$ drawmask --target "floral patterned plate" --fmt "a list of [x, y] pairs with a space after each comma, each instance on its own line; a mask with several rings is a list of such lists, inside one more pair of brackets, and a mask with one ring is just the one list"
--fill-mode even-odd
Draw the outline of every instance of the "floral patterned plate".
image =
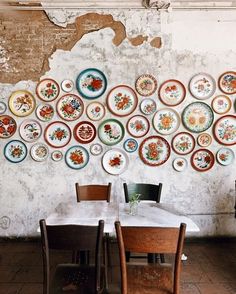
[[136, 81], [135, 86], [136, 90], [140, 95], [145, 96], [149, 96], [153, 94], [156, 91], [157, 87], [157, 81], [152, 75], [146, 74], [142, 74]]
[[156, 112], [156, 113], [153, 118], [153, 125], [156, 131], [161, 134], [164, 135], [168, 135], [175, 132], [179, 127], [180, 123], [180, 118], [177, 112], [172, 109], [168, 108], [164, 109], [162, 109]]
[[76, 169], [81, 169], [85, 167], [88, 164], [89, 160], [89, 154], [87, 150], [83, 147], [79, 145], [75, 145], [77, 146], [73, 146], [68, 149], [65, 155], [65, 161], [67, 165], [71, 168]]
[[44, 133], [45, 140], [49, 146], [56, 148], [60, 148], [65, 146], [70, 142], [71, 138], [71, 131], [68, 125], [64, 123], [59, 121], [56, 121], [51, 123], [46, 127]]
[[31, 119], [27, 120], [24, 120], [21, 125], [19, 129], [19, 132], [22, 139], [27, 142], [33, 142], [37, 140], [41, 135], [42, 134], [42, 130], [41, 126], [38, 121]]
[[74, 84], [72, 80], [66, 79], [62, 81], [61, 86], [61, 87], [63, 91], [68, 93], [72, 91], [74, 86]]
[[134, 139], [132, 138], [130, 138], [125, 141], [123, 146], [124, 146], [125, 151], [129, 152], [130, 153], [131, 153], [137, 150], [138, 146], [138, 142]]
[[198, 145], [202, 147], [207, 147], [211, 144], [212, 140], [212, 138], [210, 134], [206, 133], [201, 133], [203, 134], [200, 134], [197, 138]]
[[52, 160], [57, 162], [62, 160], [63, 158], [63, 153], [61, 151], [57, 150], [55, 152], [54, 150], [51, 154], [51, 156]]
[[7, 105], [2, 101], [0, 101], [0, 115], [6, 112], [7, 108]]
[[138, 102], [138, 98], [134, 90], [128, 86], [126, 85], [119, 85], [110, 90], [110, 91], [107, 96], [107, 106], [111, 113], [113, 114], [121, 117], [129, 115], [136, 109]]
[[91, 154], [96, 156], [101, 154], [103, 152], [103, 148], [101, 144], [97, 143], [94, 143], [96, 144], [93, 144], [90, 146], [90, 150]]
[[236, 116], [232, 115], [225, 115], [217, 120], [214, 125], [213, 129], [213, 133], [215, 138], [220, 144], [225, 145], [235, 145], [236, 143]]
[[84, 108], [83, 102], [82, 101], [79, 96], [72, 94], [66, 94], [59, 99], [57, 103], [57, 111], [60, 117], [65, 120], [69, 121], [73, 121], [77, 119], [82, 115]]
[[105, 108], [103, 104], [99, 102], [91, 102], [87, 107], [86, 111], [88, 118], [94, 121], [98, 121], [102, 119], [104, 117], [105, 113]]
[[29, 115], [34, 111], [36, 104], [36, 102], [34, 96], [29, 92], [24, 90], [20, 90], [12, 93], [9, 99], [9, 107], [12, 113], [17, 116], [22, 117], [28, 116]]
[[195, 141], [194, 137], [190, 134], [186, 132], [180, 132], [174, 136], [171, 143], [173, 151], [178, 154], [183, 155], [185, 155], [191, 153], [195, 147]]
[[177, 157], [179, 158], [175, 158], [173, 161], [173, 167], [176, 171], [181, 172], [185, 170], [188, 164], [186, 159], [185, 158]]
[[207, 104], [203, 102], [195, 102], [186, 106], [182, 114], [182, 120], [185, 127], [187, 129], [192, 132], [199, 133], [204, 131], [208, 129], [212, 124], [214, 119], [214, 115], [212, 110], [210, 106]]
[[1, 115], [0, 118], [0, 138], [9, 138], [14, 135], [15, 131], [16, 133], [17, 126], [16, 122], [11, 116], [5, 115]]
[[175, 106], [180, 104], [185, 98], [186, 94], [186, 90], [184, 86], [180, 81], [171, 79], [173, 80], [168, 80], [166, 81], [160, 86], [159, 91], [159, 97], [162, 103], [168, 106]]
[[90, 68], [85, 70], [80, 73], [76, 80], [76, 86], [78, 91], [81, 96], [87, 99], [95, 99], [101, 96], [105, 91], [107, 87], [107, 80], [105, 76], [100, 70], [94, 68]]
[[216, 156], [218, 162], [222, 165], [226, 166], [232, 164], [232, 161], [233, 163], [235, 157], [234, 152], [232, 149], [226, 147], [222, 147], [224, 148], [219, 149]]
[[213, 77], [210, 75], [206, 73], [199, 73], [192, 77], [189, 84], [189, 89], [191, 93], [194, 97], [198, 99], [203, 100], [210, 98], [214, 93], [216, 89], [216, 83]]
[[42, 143], [39, 143], [35, 144], [31, 147], [30, 154], [32, 158], [33, 159], [38, 162], [42, 162], [42, 161], [46, 160], [49, 154], [49, 150], [47, 146], [45, 146], [47, 145]]
[[100, 139], [104, 144], [109, 145], [114, 145], [118, 143], [123, 139], [125, 132], [124, 128], [122, 124], [122, 123], [115, 119], [109, 119], [104, 121], [99, 125], [98, 130], [98, 135]]
[[74, 138], [80, 143], [85, 144], [92, 142], [95, 139], [96, 135], [96, 130], [95, 126], [91, 123], [87, 121], [82, 121], [75, 125], [73, 133], [74, 134]]
[[219, 77], [218, 84], [218, 85], [221, 91], [226, 94], [235, 94], [236, 92], [236, 72], [230, 71], [224, 73]]
[[157, 136], [151, 136], [147, 138], [141, 143], [141, 144], [139, 148], [139, 153], [140, 157], [144, 163], [150, 166], [158, 166], [163, 164], [167, 161], [170, 156], [170, 148], [169, 144], [163, 137]]
[[148, 133], [150, 126], [149, 122], [147, 118], [141, 115], [135, 115], [128, 120], [127, 125], [127, 129], [130, 135], [137, 138], [139, 137], [143, 137], [144, 136]]
[[150, 115], [154, 113], [156, 110], [156, 102], [152, 99], [148, 98], [146, 99], [145, 99], [141, 102], [140, 107], [141, 112], [146, 115]]
[[46, 122], [51, 120], [53, 118], [54, 114], [54, 108], [49, 104], [42, 104], [38, 105], [38, 106], [36, 110], [36, 116], [37, 116], [39, 120]]
[[227, 113], [230, 109], [232, 105], [231, 101], [229, 97], [224, 95], [218, 95], [220, 96], [216, 96], [212, 101], [212, 107], [215, 112], [219, 114], [223, 114]]
[[124, 151], [120, 149], [116, 148], [115, 148], [108, 150], [104, 155], [102, 159], [102, 164], [105, 171], [110, 174], [114, 175], [118, 175], [122, 173], [127, 169], [129, 162], [128, 157]]
[[4, 148], [4, 154], [7, 160], [11, 161], [9, 162], [17, 163], [23, 161], [27, 155], [27, 148], [25, 144], [21, 141], [17, 140], [13, 140], [9, 142], [8, 142]]
[[191, 163], [193, 168], [198, 171], [203, 172], [208, 170], [212, 168], [214, 164], [214, 160], [215, 161], [213, 153], [209, 150], [205, 149], [198, 149], [192, 154], [191, 159]]
[[58, 96], [60, 92], [60, 88], [58, 84], [55, 80], [47, 78], [48, 79], [44, 79], [39, 82], [36, 88], [36, 93], [39, 98], [44, 101], [49, 102], [50, 102], [56, 99]]

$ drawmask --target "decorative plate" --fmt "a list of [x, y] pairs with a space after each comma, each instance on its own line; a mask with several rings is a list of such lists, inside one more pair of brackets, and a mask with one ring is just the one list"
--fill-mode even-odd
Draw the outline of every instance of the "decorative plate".
[[164, 109], [162, 109], [156, 112], [156, 113], [153, 118], [153, 125], [156, 131], [161, 134], [164, 135], [168, 135], [175, 132], [179, 127], [180, 123], [180, 118], [178, 114], [175, 110], [168, 108]]
[[7, 108], [7, 105], [2, 101], [0, 101], [0, 115], [6, 112]]
[[104, 117], [105, 113], [105, 108], [103, 104], [99, 102], [91, 102], [87, 107], [86, 111], [88, 118], [94, 121], [98, 121], [102, 119]]
[[229, 97], [224, 95], [218, 95], [220, 96], [216, 96], [212, 101], [212, 107], [215, 112], [219, 114], [223, 114], [227, 113], [230, 109], [232, 105], [231, 101]]
[[64, 123], [59, 121], [56, 121], [51, 123], [46, 127], [44, 133], [45, 140], [49, 146], [56, 148], [60, 148], [65, 146], [70, 142], [71, 136], [71, 131], [68, 125]]
[[200, 134], [197, 138], [198, 145], [202, 147], [207, 147], [211, 144], [212, 140], [212, 138], [210, 134], [206, 133], [201, 133], [203, 134]]
[[156, 102], [152, 99], [148, 98], [146, 99], [145, 99], [141, 102], [140, 107], [141, 112], [146, 115], [150, 115], [154, 113], [156, 110]]
[[94, 68], [90, 68], [85, 70], [80, 73], [76, 80], [76, 86], [78, 91], [84, 98], [89, 99], [95, 99], [101, 96], [105, 91], [107, 87], [107, 80], [105, 76], [100, 70]]
[[219, 149], [216, 156], [218, 162], [223, 165], [226, 166], [232, 164], [232, 161], [233, 163], [235, 157], [234, 152], [232, 149], [226, 147], [222, 147], [224, 148]]
[[28, 116], [29, 115], [34, 111], [36, 104], [36, 102], [34, 96], [29, 92], [24, 90], [20, 90], [12, 93], [9, 99], [9, 107], [12, 113], [17, 116], [22, 117]]
[[211, 75], [204, 73], [201, 73], [194, 75], [190, 81], [189, 85], [189, 89], [192, 95], [193, 96], [198, 99], [203, 100], [210, 98], [214, 93], [216, 89], [216, 83], [214, 79]]
[[72, 94], [66, 94], [59, 99], [57, 103], [57, 111], [60, 117], [65, 120], [69, 121], [73, 121], [77, 119], [82, 115], [84, 108], [83, 102], [79, 96]]
[[27, 142], [33, 142], [37, 140], [41, 135], [42, 134], [42, 130], [41, 126], [38, 121], [31, 119], [27, 120], [24, 120], [21, 124], [20, 129], [19, 127], [19, 132], [22, 139]]
[[130, 138], [125, 141], [123, 146], [124, 146], [125, 151], [129, 152], [130, 153], [131, 153], [137, 150], [138, 146], [138, 142], [134, 139], [132, 138]]
[[236, 116], [232, 115], [227, 115], [218, 119], [215, 123], [213, 129], [213, 133], [215, 137], [215, 138], [220, 144], [225, 145], [235, 145], [236, 143]]
[[62, 160], [63, 158], [63, 153], [61, 151], [57, 150], [55, 152], [54, 150], [51, 154], [51, 156], [52, 160], [57, 162]]
[[92, 155], [99, 155], [103, 152], [103, 148], [101, 144], [97, 143], [93, 144], [90, 146], [90, 151]]
[[215, 159], [213, 154], [210, 150], [206, 149], [199, 149], [194, 152], [191, 157], [191, 163], [193, 168], [198, 171], [203, 172], [208, 170], [212, 168], [214, 164]]
[[105, 171], [110, 174], [114, 175], [118, 175], [122, 173], [127, 169], [129, 162], [128, 157], [124, 151], [120, 149], [116, 148], [115, 148], [108, 150], [104, 155], [102, 159], [102, 164]]
[[192, 132], [199, 133], [204, 131], [208, 129], [212, 124], [214, 119], [214, 115], [212, 110], [210, 106], [207, 104], [203, 102], [195, 102], [186, 106], [182, 114], [182, 120], [185, 127], [187, 129]]
[[36, 93], [39, 98], [44, 101], [49, 102], [55, 100], [58, 96], [60, 92], [60, 88], [58, 84], [55, 80], [51, 79], [42, 79], [38, 84], [36, 88]]
[[39, 120], [46, 122], [49, 121], [53, 118], [54, 114], [54, 108], [49, 104], [41, 104], [37, 107], [36, 112], [36, 116], [37, 116]]
[[185, 98], [186, 94], [186, 90], [184, 86], [181, 82], [177, 80], [172, 79], [166, 81], [160, 86], [159, 91], [159, 97], [162, 103], [168, 106], [175, 106], [180, 104]]
[[195, 147], [195, 141], [194, 137], [190, 134], [186, 132], [180, 132], [174, 136], [171, 143], [173, 151], [178, 154], [183, 155], [185, 155], [191, 153]]
[[87, 150], [84, 147], [77, 145], [76, 146], [70, 147], [67, 151], [65, 155], [65, 161], [67, 165], [71, 168], [76, 169], [81, 169], [85, 167], [88, 164], [89, 160], [89, 154]]
[[17, 140], [13, 140], [9, 142], [8, 142], [4, 148], [4, 154], [7, 160], [11, 161], [9, 162], [17, 163], [23, 161], [27, 155], [27, 148], [25, 144], [21, 141]]
[[163, 137], [157, 136], [151, 136], [147, 138], [141, 143], [141, 144], [139, 148], [139, 153], [140, 157], [144, 163], [150, 166], [158, 166], [163, 164], [167, 161], [170, 156], [170, 148], [169, 144]]
[[140, 95], [145, 96], [149, 96], [153, 94], [156, 91], [157, 87], [157, 81], [153, 76], [148, 74], [143, 74], [145, 75], [141, 75], [136, 81], [135, 86], [136, 90]]
[[115, 119], [109, 119], [104, 121], [99, 125], [98, 130], [98, 135], [100, 139], [104, 144], [109, 145], [114, 145], [118, 143], [123, 139], [125, 132], [124, 128], [122, 124], [122, 123]]
[[72, 91], [74, 86], [74, 84], [72, 80], [66, 79], [62, 81], [61, 86], [61, 87], [63, 91], [68, 93]]
[[134, 137], [142, 137], [146, 135], [148, 133], [150, 126], [149, 122], [147, 118], [141, 115], [135, 115], [128, 120], [127, 125], [127, 129], [130, 135]]
[[15, 131], [16, 133], [17, 126], [16, 122], [11, 116], [5, 115], [1, 115], [0, 118], [0, 138], [9, 138], [14, 135]]
[[38, 162], [42, 162], [42, 161], [46, 160], [49, 154], [49, 150], [47, 146], [45, 146], [47, 145], [42, 143], [39, 143], [35, 144], [31, 147], [30, 154], [32, 158], [33, 159]]
[[176, 171], [181, 172], [185, 170], [188, 164], [186, 159], [184, 158], [179, 157], [179, 158], [174, 159], [173, 162], [173, 167]]
[[138, 98], [135, 92], [131, 87], [124, 85], [119, 85], [110, 90], [110, 91], [107, 96], [107, 106], [111, 113], [113, 114], [121, 117], [129, 115], [136, 109], [138, 102]]
[[95, 126], [91, 123], [87, 121], [82, 121], [75, 125], [73, 132], [74, 136], [74, 137], [79, 143], [86, 144], [91, 142], [95, 139], [96, 135], [96, 130]]
[[219, 77], [218, 84], [218, 85], [221, 91], [226, 94], [235, 94], [236, 92], [236, 72], [230, 71], [224, 73]]

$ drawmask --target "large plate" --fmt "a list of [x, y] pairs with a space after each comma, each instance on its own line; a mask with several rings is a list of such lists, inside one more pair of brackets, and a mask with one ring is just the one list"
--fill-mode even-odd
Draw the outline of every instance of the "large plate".
[[80, 73], [76, 80], [76, 85], [77, 89], [81, 96], [87, 99], [95, 99], [101, 96], [105, 92], [107, 85], [107, 80], [105, 76], [100, 70], [94, 68], [90, 68], [85, 70]]
[[1, 115], [0, 118], [0, 138], [9, 138], [14, 135], [15, 131], [16, 133], [17, 126], [16, 122], [11, 116], [5, 115]]
[[175, 106], [180, 104], [185, 98], [186, 94], [186, 90], [184, 86], [180, 81], [171, 79], [166, 81], [160, 86], [159, 91], [159, 97], [163, 104], [164, 104], [168, 106]]
[[94, 121], [98, 121], [102, 119], [104, 117], [105, 113], [105, 108], [103, 104], [99, 102], [95, 101], [95, 102], [90, 103], [87, 107], [86, 111], [88, 118]]
[[232, 115], [227, 115], [218, 119], [215, 123], [213, 129], [214, 136], [215, 138], [220, 144], [225, 145], [235, 145], [236, 143], [236, 116]]
[[231, 95], [236, 93], [236, 72], [230, 71], [224, 73], [219, 77], [218, 84], [218, 85], [220, 89], [223, 93]]
[[225, 166], [229, 165], [233, 163], [235, 157], [234, 152], [232, 149], [226, 147], [222, 147], [224, 148], [220, 148], [217, 152], [217, 155], [216, 156], [217, 160], [220, 164]]
[[46, 160], [49, 154], [49, 150], [46, 144], [41, 143], [37, 143], [32, 146], [30, 150], [30, 154], [32, 158], [33, 159], [38, 162], [41, 162]]
[[212, 101], [212, 107], [215, 112], [219, 114], [224, 114], [228, 112], [230, 110], [232, 103], [229, 97], [224, 95], [218, 95], [220, 96], [216, 96]]
[[82, 121], [75, 125], [73, 132], [74, 136], [74, 137], [79, 143], [86, 144], [91, 142], [95, 139], [96, 135], [96, 130], [95, 126], [91, 123], [87, 121]]
[[7, 160], [14, 163], [18, 163], [24, 160], [27, 155], [27, 148], [25, 144], [21, 141], [17, 140], [11, 140], [13, 141], [8, 142], [4, 148], [4, 154]]
[[153, 94], [156, 91], [157, 87], [157, 81], [152, 75], [148, 74], [143, 74], [136, 80], [135, 87], [137, 92], [142, 96], [149, 96]]
[[206, 149], [198, 149], [192, 154], [191, 159], [191, 163], [193, 168], [198, 171], [203, 172], [208, 170], [212, 168], [214, 164], [215, 161], [213, 153], [210, 150]]
[[163, 164], [167, 161], [170, 156], [170, 148], [169, 144], [163, 137], [157, 136], [151, 136], [147, 138], [141, 143], [141, 144], [139, 148], [139, 153], [140, 157], [144, 163], [150, 166], [159, 166]]
[[153, 118], [153, 125], [156, 131], [161, 134], [164, 135], [168, 135], [175, 132], [179, 127], [180, 123], [180, 118], [177, 112], [172, 109], [168, 108], [164, 109], [162, 109], [156, 112], [156, 113]]
[[184, 155], [188, 154], [192, 152], [195, 146], [195, 141], [194, 137], [190, 134], [186, 132], [180, 132], [173, 137], [171, 144], [173, 149], [175, 153], [182, 155]]
[[210, 98], [215, 92], [216, 88], [216, 83], [213, 77], [210, 75], [206, 73], [199, 73], [195, 75], [194, 75], [190, 81], [189, 85], [189, 89], [191, 93], [194, 97], [198, 99], [203, 100]]
[[38, 105], [37, 109], [36, 110], [36, 116], [37, 116], [39, 120], [46, 122], [51, 120], [53, 118], [54, 114], [54, 108], [49, 104], [41, 103], [43, 104]]
[[89, 160], [89, 154], [87, 150], [83, 147], [79, 145], [75, 145], [77, 146], [73, 146], [68, 149], [65, 155], [65, 161], [67, 165], [71, 168], [76, 169], [81, 169], [85, 167], [88, 164]]
[[44, 133], [45, 140], [49, 146], [56, 148], [60, 148], [65, 146], [70, 142], [71, 136], [71, 131], [68, 125], [64, 123], [59, 121], [56, 121], [51, 123], [46, 127]]
[[127, 129], [130, 135], [137, 138], [145, 136], [148, 133], [150, 126], [149, 122], [147, 118], [141, 115], [135, 115], [128, 120], [127, 125]]
[[24, 120], [21, 125], [19, 129], [19, 132], [22, 139], [27, 142], [33, 142], [37, 140], [41, 135], [42, 134], [42, 130], [41, 126], [38, 121], [31, 119], [27, 120]]
[[105, 171], [110, 174], [114, 175], [118, 175], [122, 173], [127, 169], [128, 165], [129, 162], [128, 157], [124, 151], [120, 149], [116, 148], [114, 148], [109, 150], [104, 154], [104, 155], [102, 159], [102, 164]]
[[122, 123], [115, 119], [109, 119], [104, 121], [99, 125], [98, 130], [98, 135], [100, 139], [104, 144], [109, 145], [114, 145], [118, 143], [123, 139], [125, 132], [124, 128], [122, 124]]
[[60, 117], [65, 120], [69, 121], [73, 121], [77, 119], [82, 115], [84, 108], [83, 102], [82, 101], [79, 96], [72, 94], [66, 94], [59, 99], [57, 103], [57, 111]]
[[208, 129], [212, 124], [214, 119], [214, 115], [212, 110], [210, 106], [203, 102], [195, 102], [186, 106], [182, 114], [182, 120], [185, 127], [187, 129], [192, 132], [199, 133], [204, 131]]
[[20, 90], [12, 93], [9, 99], [9, 108], [13, 114], [20, 117], [24, 117], [29, 115], [34, 111], [36, 104], [36, 102], [34, 96], [29, 92], [24, 90]]
[[55, 100], [58, 96], [60, 92], [60, 88], [58, 84], [55, 80], [47, 78], [42, 80], [38, 83], [38, 84], [36, 88], [36, 93], [39, 98], [44, 101], [49, 102]]

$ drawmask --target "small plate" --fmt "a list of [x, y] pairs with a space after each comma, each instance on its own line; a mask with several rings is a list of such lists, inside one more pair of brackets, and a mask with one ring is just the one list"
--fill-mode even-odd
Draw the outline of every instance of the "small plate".
[[42, 80], [37, 84], [36, 91], [37, 96], [42, 100], [48, 102], [50, 102], [56, 99], [58, 96], [60, 92], [60, 88], [58, 84], [55, 80], [48, 78]]
[[103, 104], [99, 102], [91, 102], [87, 107], [86, 111], [88, 118], [94, 121], [98, 121], [102, 119], [104, 117], [105, 113], [105, 108]]
[[38, 162], [41, 162], [46, 160], [49, 154], [49, 150], [46, 144], [41, 143], [37, 143], [32, 146], [30, 150], [30, 154], [32, 158], [33, 159]]
[[123, 139], [125, 132], [124, 128], [122, 124], [122, 123], [115, 119], [109, 119], [104, 121], [99, 125], [98, 130], [98, 134], [99, 138], [104, 144], [109, 145], [114, 145], [118, 143]]
[[56, 148], [60, 148], [65, 146], [70, 142], [71, 138], [71, 131], [68, 125], [64, 123], [59, 121], [56, 121], [51, 123], [45, 128], [44, 135], [46, 143], [52, 147]]
[[93, 144], [90, 146], [90, 152], [91, 154], [96, 156], [101, 154], [103, 152], [103, 148], [101, 144], [97, 143]]
[[180, 81], [171, 79], [173, 80], [168, 80], [166, 81], [160, 86], [159, 91], [159, 97], [162, 103], [168, 106], [174, 106], [178, 105], [184, 101], [186, 94], [186, 90], [184, 86]]
[[113, 148], [113, 149], [108, 150], [104, 155], [102, 159], [102, 164], [105, 171], [110, 174], [114, 175], [118, 175], [122, 173], [127, 169], [129, 162], [128, 156], [126, 154], [123, 150], [117, 148]]
[[213, 129], [213, 133], [215, 138], [220, 144], [225, 145], [235, 145], [236, 143], [236, 116], [234, 115], [226, 115], [224, 116], [219, 118], [215, 123]]
[[210, 75], [206, 73], [201, 73], [194, 75], [190, 81], [189, 85], [189, 89], [193, 97], [198, 98], [196, 99], [204, 100], [209, 98], [215, 93], [216, 87], [216, 83], [213, 77]]
[[186, 159], [181, 157], [174, 159], [173, 162], [173, 167], [176, 171], [181, 172], [185, 170], [188, 164]]
[[38, 118], [40, 120], [44, 122], [48, 122], [49, 121], [53, 118], [54, 114], [54, 108], [49, 104], [42, 104], [38, 105], [38, 106], [36, 110], [36, 115]]
[[137, 138], [145, 136], [148, 132], [150, 127], [150, 124], [147, 118], [141, 115], [135, 115], [128, 120], [127, 125], [127, 129], [130, 135]]
[[76, 95], [72, 94], [66, 94], [59, 99], [57, 103], [57, 111], [60, 117], [65, 120], [68, 121], [73, 121], [78, 119], [82, 114], [84, 109], [84, 105], [80, 97]]
[[152, 75], [148, 74], [143, 74], [136, 80], [135, 87], [137, 92], [142, 96], [149, 96], [153, 94], [156, 91], [157, 87], [157, 81]]
[[220, 89], [223, 93], [231, 95], [236, 93], [236, 72], [230, 71], [224, 73], [219, 77], [218, 84], [218, 85]]
[[232, 103], [229, 97], [224, 95], [218, 95], [220, 96], [216, 96], [212, 101], [212, 107], [215, 112], [219, 114], [224, 114], [228, 112], [231, 109]]
[[194, 152], [191, 157], [191, 163], [193, 168], [198, 171], [203, 172], [208, 170], [212, 168], [214, 164], [215, 159], [213, 154], [210, 150], [206, 149], [199, 149]]
[[5, 113], [7, 109], [7, 105], [2, 101], [0, 101], [0, 115]]
[[13, 163], [18, 163], [24, 160], [27, 155], [27, 148], [25, 144], [21, 141], [17, 140], [13, 140], [9, 142], [8, 142], [4, 148], [4, 155], [6, 158], [8, 160]]
[[154, 127], [157, 132], [163, 135], [168, 135], [175, 132], [179, 128], [180, 122], [180, 118], [177, 112], [170, 108], [165, 108], [167, 109], [162, 109], [156, 112], [156, 113], [153, 118], [153, 125]]
[[220, 163], [222, 165], [226, 166], [232, 164], [232, 161], [233, 163], [235, 157], [234, 152], [232, 149], [226, 147], [222, 147], [224, 148], [219, 149], [216, 156], [218, 163]]
[[63, 153], [61, 151], [57, 150], [55, 152], [54, 150], [51, 154], [51, 156], [52, 160], [57, 162], [62, 160], [63, 158]]
[[72, 80], [66, 79], [62, 81], [61, 86], [62, 90], [67, 93], [71, 92], [73, 90], [74, 86], [74, 84]]
[[24, 90], [20, 90], [12, 93], [9, 99], [9, 108], [13, 114], [20, 117], [24, 117], [29, 115], [34, 111], [36, 104], [36, 102], [34, 96], [29, 92]]
[[125, 141], [123, 146], [124, 146], [125, 151], [129, 152], [130, 153], [131, 153], [137, 150], [138, 146], [138, 142], [134, 139], [132, 138], [130, 138]]
[[212, 140], [212, 138], [210, 134], [206, 133], [201, 133], [197, 138], [198, 145], [202, 147], [207, 147], [211, 144]]
[[16, 133], [17, 126], [16, 122], [11, 116], [5, 115], [1, 115], [0, 118], [0, 138], [9, 138], [14, 135], [15, 131]]
[[65, 161], [68, 166], [73, 169], [81, 169], [85, 167], [88, 164], [89, 160], [89, 154], [87, 150], [83, 147], [78, 145], [74, 146], [73, 146], [68, 149], [65, 155]]
[[42, 130], [41, 126], [38, 121], [31, 119], [21, 122], [23, 123], [20, 125], [19, 132], [22, 139], [27, 142], [33, 142], [37, 140], [41, 135], [42, 134]]
[[152, 99], [148, 98], [143, 100], [142, 101], [140, 105], [140, 109], [142, 113], [146, 115], [150, 115], [154, 113], [155, 112], [157, 107], [156, 106], [156, 102]]
[[73, 133], [74, 135], [75, 140], [79, 142], [79, 143], [86, 144], [91, 142], [95, 139], [96, 135], [96, 130], [95, 126], [91, 123], [87, 121], [82, 121], [75, 125]]
[[181, 155], [185, 155], [191, 153], [195, 147], [195, 140], [193, 136], [189, 133], [185, 132], [180, 132], [174, 136], [171, 143], [173, 151], [178, 154]]

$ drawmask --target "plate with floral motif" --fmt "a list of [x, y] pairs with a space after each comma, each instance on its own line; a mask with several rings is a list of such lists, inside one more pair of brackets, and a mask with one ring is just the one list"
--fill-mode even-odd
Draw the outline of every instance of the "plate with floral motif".
[[147, 138], [141, 143], [141, 144], [139, 148], [139, 154], [142, 161], [146, 164], [150, 166], [159, 166], [163, 164], [168, 160], [170, 156], [170, 152], [171, 152], [169, 143], [162, 137], [160, 136], [151, 136]]
[[0, 118], [0, 138], [9, 138], [14, 135], [15, 131], [16, 133], [17, 126], [16, 122], [11, 116], [7, 115], [1, 115]]
[[183, 155], [185, 155], [191, 153], [195, 147], [195, 140], [193, 136], [189, 133], [185, 132], [180, 132], [174, 136], [171, 143], [173, 151], [178, 154]]
[[184, 86], [180, 81], [171, 79], [166, 81], [160, 86], [159, 91], [159, 97], [162, 103], [168, 106], [175, 106], [180, 104], [185, 98], [186, 94], [186, 90]]
[[45, 128], [44, 135], [46, 143], [52, 147], [56, 148], [60, 148], [65, 146], [70, 142], [71, 138], [71, 131], [68, 125], [64, 123], [59, 121], [56, 121], [51, 123]]
[[38, 106], [36, 110], [36, 115], [38, 118], [40, 120], [44, 122], [48, 122], [49, 121], [53, 118], [54, 114], [54, 108], [49, 104], [45, 104], [43, 103], [39, 105]]
[[189, 89], [193, 97], [194, 97], [198, 99], [203, 100], [210, 98], [215, 92], [216, 88], [216, 83], [213, 77], [210, 75], [206, 73], [199, 73], [195, 75], [194, 75], [190, 81], [189, 84]]
[[206, 133], [201, 133], [197, 138], [198, 145], [202, 147], [207, 147], [211, 144], [212, 140], [212, 138], [210, 134]]
[[105, 113], [105, 108], [103, 104], [99, 102], [91, 102], [87, 107], [86, 111], [88, 118], [94, 121], [98, 121], [102, 119], [104, 117]]
[[29, 115], [34, 111], [36, 104], [36, 102], [34, 96], [28, 91], [23, 90], [19, 90], [12, 93], [9, 99], [9, 108], [13, 114], [20, 117], [24, 117]]
[[60, 92], [60, 88], [58, 84], [55, 80], [47, 78], [42, 80], [37, 84], [36, 91], [37, 96], [42, 100], [48, 102], [50, 102], [56, 99], [58, 96]]
[[145, 136], [148, 132], [150, 127], [150, 124], [147, 118], [141, 115], [135, 115], [128, 120], [127, 125], [127, 129], [130, 135], [137, 138]]
[[2, 101], [0, 101], [0, 115], [5, 113], [7, 109], [7, 105]]
[[208, 170], [212, 168], [214, 164], [215, 161], [213, 153], [210, 150], [206, 149], [198, 149], [192, 154], [191, 159], [191, 163], [193, 168], [198, 171], [203, 172]]
[[88, 164], [89, 160], [89, 154], [87, 150], [83, 147], [79, 145], [75, 145], [77, 146], [73, 146], [68, 149], [65, 155], [65, 161], [68, 166], [73, 169], [81, 169], [85, 167]]
[[41, 143], [37, 143], [32, 146], [30, 150], [30, 154], [32, 158], [33, 159], [38, 162], [41, 162], [46, 160], [49, 154], [49, 150], [46, 144]]
[[148, 74], [143, 74], [136, 80], [135, 87], [137, 92], [142, 96], [149, 96], [153, 94], [156, 91], [157, 87], [157, 81], [152, 75]]
[[236, 143], [236, 116], [232, 115], [225, 115], [217, 120], [214, 125], [213, 129], [213, 133], [215, 138], [220, 144], [225, 145], [235, 145]]
[[106, 77], [103, 72], [97, 69], [93, 68], [90, 68], [85, 70], [80, 73], [76, 80], [76, 86], [78, 91], [81, 96], [87, 99], [95, 99], [103, 95], [106, 90], [107, 86], [107, 81]]
[[51, 154], [51, 157], [53, 161], [57, 162], [62, 160], [63, 158], [63, 153], [61, 151], [57, 150], [55, 152], [54, 150]]
[[127, 169], [129, 162], [128, 156], [126, 154], [123, 150], [117, 148], [113, 148], [113, 149], [108, 150], [104, 155], [102, 159], [102, 165], [105, 171], [110, 174], [114, 175], [118, 175], [122, 173]]
[[17, 140], [13, 140], [9, 142], [8, 142], [4, 148], [4, 155], [6, 158], [8, 160], [13, 163], [18, 163], [24, 160], [27, 155], [27, 148], [25, 144], [21, 141]]
[[61, 86], [62, 90], [67, 93], [71, 92], [73, 90], [74, 84], [72, 80], [66, 79], [62, 81]]
[[124, 146], [125, 151], [129, 152], [130, 153], [131, 153], [137, 150], [138, 146], [138, 142], [134, 139], [132, 138], [130, 138], [125, 141], [123, 146]]
[[232, 105], [232, 103], [229, 97], [224, 95], [218, 95], [220, 96], [216, 96], [212, 101], [212, 107], [215, 112], [219, 114], [223, 114], [227, 113], [230, 109]]
[[123, 139], [125, 132], [124, 128], [122, 124], [122, 123], [115, 119], [109, 119], [104, 121], [99, 125], [98, 130], [98, 134], [99, 138], [104, 144], [109, 145], [114, 145], [118, 143]]
[[164, 135], [168, 135], [175, 132], [179, 127], [180, 123], [180, 118], [178, 114], [175, 110], [168, 108], [164, 109], [162, 109], [156, 112], [156, 113], [153, 118], [153, 125], [156, 131], [161, 134]]
[[156, 110], [156, 103], [153, 99], [147, 98], [143, 100], [142, 101], [140, 105], [140, 109], [142, 113], [146, 115], [150, 115], [154, 113]]
[[91, 142], [95, 139], [96, 135], [96, 130], [95, 126], [91, 123], [87, 121], [82, 121], [75, 125], [73, 132], [74, 136], [74, 137], [79, 143], [86, 144]]
[[222, 165], [226, 166], [232, 164], [232, 161], [233, 163], [235, 157], [234, 152], [232, 149], [225, 147], [221, 148], [217, 151], [216, 159], [217, 158], [218, 163], [220, 163]]
[[219, 77], [218, 81], [218, 85], [220, 89], [223, 93], [231, 95], [236, 93], [236, 72], [232, 71], [229, 71], [224, 73]]
[[79, 118], [82, 114], [84, 109], [84, 105], [82, 101], [79, 96], [72, 94], [66, 94], [59, 99], [57, 103], [57, 111], [60, 117], [65, 120], [69, 121], [73, 121]]
[[97, 143], [94, 143], [96, 144], [93, 144], [90, 146], [90, 150], [91, 154], [96, 156], [101, 154], [103, 152], [103, 148], [101, 144]]
[[214, 115], [212, 110], [210, 106], [207, 104], [203, 102], [194, 102], [186, 106], [182, 114], [182, 121], [185, 128], [192, 132], [197, 133], [203, 132], [209, 128], [212, 124], [214, 119]]
[[41, 126], [38, 121], [31, 119], [27, 120], [24, 120], [21, 124], [19, 130], [20, 135], [23, 140], [27, 142], [33, 142], [37, 140], [41, 135], [42, 134], [42, 130]]
[[181, 172], [185, 170], [188, 164], [186, 159], [181, 157], [177, 157], [179, 158], [175, 158], [173, 161], [173, 167], [176, 171]]

